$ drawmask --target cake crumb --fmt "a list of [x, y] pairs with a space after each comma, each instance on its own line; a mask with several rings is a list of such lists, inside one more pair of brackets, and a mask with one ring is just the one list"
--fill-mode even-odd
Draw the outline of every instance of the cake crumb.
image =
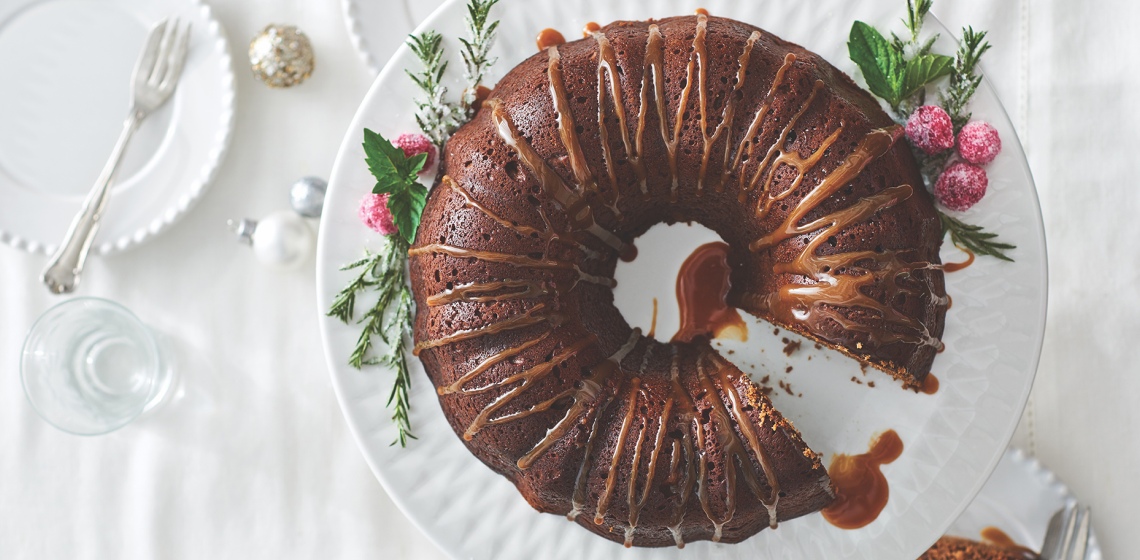
[[857, 384], [862, 385], [863, 383], [859, 378], [855, 376], [851, 376], [851, 381], [856, 383]]
[[779, 328], [775, 328], [773, 332], [774, 337], [775, 336], [778, 336], [780, 332], [780, 330]]
[[770, 375], [766, 375], [761, 379], [760, 383], [763, 384], [767, 384], [770, 380]]
[[735, 351], [730, 349], [725, 353], [728, 355], [732, 355], [736, 352]]
[[793, 366], [790, 366], [790, 365], [786, 367], [785, 372], [785, 373], [789, 373], [793, 371]]
[[792, 396], [796, 396], [796, 395], [792, 388], [791, 384], [781, 380], [779, 382], [779, 387], [783, 389], [788, 395]]
[[875, 387], [875, 382], [873, 381], [868, 381], [867, 383], [868, 387]]
[[785, 355], [790, 356], [801, 348], [801, 341], [789, 341], [787, 338], [783, 339], [785, 345], [783, 351]]
[[816, 350], [822, 350], [822, 345], [818, 343], [815, 343], [814, 346]]

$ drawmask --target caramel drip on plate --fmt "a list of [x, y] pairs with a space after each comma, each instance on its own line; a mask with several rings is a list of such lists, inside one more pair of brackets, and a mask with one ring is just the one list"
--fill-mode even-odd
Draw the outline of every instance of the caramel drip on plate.
[[967, 253], [967, 257], [966, 261], [954, 263], [944, 263], [941, 268], [944, 271], [948, 273], [960, 271], [968, 267], [974, 263], [976, 256], [973, 252], [960, 246], [959, 249]]
[[497, 99], [488, 99], [487, 103], [492, 109], [492, 117], [501, 138], [518, 156], [539, 182], [544, 191], [556, 201], [567, 214], [573, 227], [579, 230], [588, 232], [612, 248], [621, 256], [627, 256], [633, 251], [632, 246], [624, 242], [612, 232], [599, 226], [595, 220], [593, 209], [585, 199], [561, 178], [517, 131], [501, 100]]
[[[707, 68], [703, 61], [706, 56], [702, 42], [701, 61], [699, 79], [700, 87], [699, 91], [700, 121], [703, 140], [703, 151], [697, 186], [698, 192], [702, 190], [713, 146], [730, 127], [734, 121], [737, 95], [744, 86], [752, 50], [756, 42], [761, 36], [759, 31], [753, 31], [746, 43], [745, 47], [738, 61], [738, 69], [732, 92], [729, 96], [724, 108], [721, 119], [710, 136], [708, 132], [707, 104]], [[722, 169], [727, 169], [730, 155], [730, 142], [726, 140]], [[718, 192], [723, 191], [723, 174], [721, 180], [717, 185]]]
[[677, 277], [675, 290], [680, 314], [680, 325], [670, 342], [688, 342], [697, 337], [709, 335], [716, 336], [734, 331], [741, 340], [747, 340], [747, 326], [736, 309], [728, 304], [727, 298], [731, 288], [730, 275], [731, 271], [727, 261], [729, 246], [722, 242], [711, 242], [698, 247], [683, 263]]
[[1036, 560], [1040, 557], [1035, 551], [1018, 543], [1004, 531], [994, 526], [987, 526], [981, 530], [980, 535], [983, 542], [998, 547], [1004, 548], [1016, 553], [1022, 557], [1029, 560]]
[[836, 500], [822, 511], [823, 517], [831, 524], [842, 529], [857, 529], [870, 524], [877, 518], [889, 500], [889, 484], [880, 467], [897, 459], [903, 451], [903, 442], [894, 430], [888, 430], [873, 440], [867, 453], [856, 455], [839, 454], [834, 457], [828, 471], [836, 491]]

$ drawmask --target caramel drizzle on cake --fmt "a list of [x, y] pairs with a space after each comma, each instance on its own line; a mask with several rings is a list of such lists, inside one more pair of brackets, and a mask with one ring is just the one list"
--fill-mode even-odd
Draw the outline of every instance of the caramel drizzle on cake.
[[[436, 389], [440, 396], [504, 391], [477, 414], [462, 436], [469, 441], [486, 427], [508, 423], [570, 403], [560, 419], [515, 464], [526, 471], [557, 442], [579, 426], [585, 433], [584, 454], [577, 472], [568, 518], [573, 520], [588, 511], [590, 475], [600, 463], [608, 473], [593, 509], [593, 522], [604, 524], [614, 499], [620, 499], [618, 474], [625, 463], [633, 465], [624, 495], [629, 513], [624, 528], [625, 545], [632, 545], [640, 517], [660, 470], [676, 506], [669, 528], [678, 547], [685, 545], [681, 527], [694, 495], [713, 529], [714, 542], [736, 513], [737, 487], [740, 482], [766, 507], [771, 527], [777, 526], [780, 489], [773, 462], [747, 412], [751, 406], [735, 386], [750, 383], [725, 360], [707, 348], [696, 357], [696, 378], [702, 394], [696, 401], [680, 380], [680, 354], [674, 345], [669, 376], [646, 372], [654, 346], [634, 328], [628, 340], [574, 385], [542, 401], [511, 412], [503, 412], [565, 360], [600, 343], [593, 334], [558, 349], [550, 359], [486, 385], [469, 387], [493, 368], [547, 340], [564, 321], [541, 300], [521, 314], [416, 345], [415, 352], [510, 330], [546, 325], [535, 337], [492, 354], [451, 384]], [[547, 227], [542, 231], [498, 216], [447, 175], [441, 181], [461, 197], [465, 206], [481, 212], [506, 229], [547, 242], [542, 258], [498, 253], [433, 243], [412, 249], [408, 255], [443, 254], [524, 268], [574, 271], [578, 280], [611, 287], [614, 280], [585, 273], [576, 262], [550, 259], [549, 246], [560, 240], [592, 256], [573, 235], [587, 233], [621, 256], [633, 250], [616, 233], [599, 225], [591, 200], [601, 200], [620, 221], [616, 155], [606, 122], [611, 114], [617, 118], [621, 146], [643, 194], [649, 194], [644, 153], [650, 103], [655, 106], [659, 132], [666, 148], [671, 177], [670, 195], [675, 201], [679, 187], [677, 149], [695, 83], [703, 147], [697, 189], [703, 191], [716, 144], [725, 142], [716, 190], [722, 193], [731, 174], [736, 174], [740, 200], [760, 188], [755, 213], [760, 218], [799, 188], [844, 131], [842, 122], [806, 157], [788, 147], [790, 135], [824, 86], [817, 81], [799, 109], [784, 123], [775, 142], [761, 147], [761, 132], [788, 70], [796, 63], [796, 56], [787, 53], [743, 137], [733, 139], [737, 94], [745, 85], [752, 51], [762, 34], [753, 31], [740, 55], [732, 91], [715, 126], [710, 126], [708, 90], [707, 17], [699, 14], [678, 108], [670, 123], [664, 76], [664, 39], [657, 25], [649, 25], [636, 126], [631, 136], [615, 52], [604, 32], [591, 33], [597, 47], [598, 127], [609, 193], [604, 193], [585, 156], [562, 76], [562, 59], [557, 45], [546, 49], [549, 89], [571, 178], [565, 180], [519, 132], [505, 104], [495, 97], [485, 101], [497, 133], [545, 193], [568, 217], [570, 232], [555, 232], [539, 203], [538, 211]], [[862, 251], [820, 256], [817, 250], [831, 236], [912, 196], [911, 185], [894, 186], [805, 224], [805, 218], [893, 146], [901, 131], [895, 126], [866, 134], [852, 153], [816, 183], [775, 230], [751, 243], [751, 251], [766, 251], [793, 237], [816, 233], [792, 262], [776, 264], [776, 272], [796, 274], [810, 283], [784, 286], [772, 297], [744, 294], [778, 321], [815, 325], [830, 319], [850, 330], [865, 332], [873, 343], [905, 342], [940, 345], [923, 324], [900, 313], [889, 304], [898, 293], [918, 293], [900, 282], [913, 271], [937, 265], [906, 262], [898, 251]], [[543, 298], [551, 293], [536, 281], [506, 279], [498, 281], [464, 284], [427, 297], [428, 306]], [[610, 457], [601, 457], [597, 442], [603, 418], [617, 405], [623, 413], [616, 444]], [[639, 401], [648, 399], [647, 388], [667, 382], [670, 393], [658, 418], [638, 418]], [[876, 329], [850, 320], [833, 308], [862, 308], [876, 312], [886, 326]], [[714, 461], [724, 471], [724, 503], [713, 507], [709, 465]], [[790, 187], [772, 193], [775, 171], [783, 165], [797, 172]], [[637, 372], [626, 371], [621, 364], [644, 340], [648, 341]], [[861, 289], [877, 281], [887, 304], [865, 295]], [[749, 177], [743, 171], [761, 149], [765, 155]], [[708, 431], [702, 421], [702, 405], [711, 418]], [[705, 456], [711, 442], [720, 456]], [[774, 411], [760, 410], [761, 423]], [[840, 268], [860, 274], [838, 274]], [[675, 428], [681, 436], [667, 436]], [[641, 466], [647, 460], [644, 481]]]

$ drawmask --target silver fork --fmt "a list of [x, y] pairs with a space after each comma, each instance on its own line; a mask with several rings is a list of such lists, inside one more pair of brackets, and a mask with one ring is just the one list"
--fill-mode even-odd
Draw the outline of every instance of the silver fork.
[[1087, 547], [1090, 534], [1091, 512], [1089, 508], [1074, 504], [1071, 508], [1058, 510], [1052, 517], [1047, 531], [1040, 558], [1044, 560], [1084, 560], [1087, 553]]
[[109, 159], [85, 201], [83, 207], [73, 220], [64, 239], [44, 270], [41, 279], [51, 292], [59, 294], [72, 292], [79, 281], [84, 264], [109, 199], [110, 189], [129, 140], [145, 118], [165, 103], [177, 85], [187, 53], [190, 34], [190, 23], [184, 26], [176, 19], [162, 21], [151, 30], [133, 71], [131, 104], [123, 129]]

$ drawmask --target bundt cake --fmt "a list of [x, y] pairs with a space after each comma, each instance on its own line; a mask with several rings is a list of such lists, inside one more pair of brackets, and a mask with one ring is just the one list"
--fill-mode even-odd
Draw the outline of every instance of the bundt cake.
[[630, 546], [665, 546], [705, 539], [736, 543], [769, 526], [822, 509], [834, 497], [820, 459], [747, 376], [715, 352], [706, 338], [666, 345], [631, 329], [612, 302], [616, 262], [635, 256], [633, 240], [657, 222], [697, 222], [716, 231], [731, 246], [732, 305], [893, 374], [907, 384], [920, 385], [939, 349], [946, 302], [939, 256], [940, 222], [898, 127], [870, 95], [817, 55], [742, 22], [702, 15], [643, 22], [615, 22], [584, 39], [547, 49], [519, 64], [500, 81], [473, 120], [455, 132], [443, 153], [443, 176], [430, 195], [409, 259], [415, 303], [414, 348], [435, 386], [445, 415], [474, 455], [513, 482], [536, 510], [566, 515], [591, 531]]
[[919, 560], [1034, 560], [1039, 557], [1031, 551], [1020, 547], [1008, 547], [991, 544], [985, 544], [958, 537], [944, 536], [937, 541]]

